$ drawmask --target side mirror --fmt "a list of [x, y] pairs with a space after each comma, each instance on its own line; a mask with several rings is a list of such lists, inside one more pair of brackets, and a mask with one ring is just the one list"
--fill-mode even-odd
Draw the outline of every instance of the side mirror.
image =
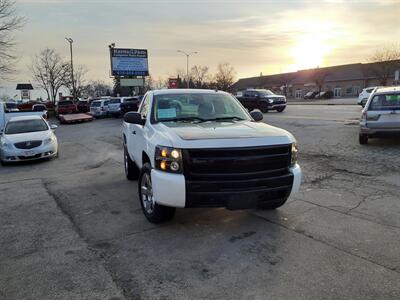
[[251, 117], [255, 120], [254, 121], [258, 122], [263, 120], [263, 113], [262, 115], [261, 111], [257, 110], [254, 110], [250, 112]]
[[54, 130], [54, 129], [58, 128], [58, 126], [54, 124], [51, 124], [50, 127], [50, 129]]
[[127, 112], [124, 116], [124, 122], [132, 124], [143, 125], [145, 124], [145, 119], [143, 119], [140, 113], [136, 112]]

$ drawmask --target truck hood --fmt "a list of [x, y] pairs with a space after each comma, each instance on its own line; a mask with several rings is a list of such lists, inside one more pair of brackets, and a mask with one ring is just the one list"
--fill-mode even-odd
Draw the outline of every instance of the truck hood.
[[223, 147], [248, 146], [286, 144], [296, 141], [291, 134], [285, 130], [274, 127], [261, 122], [241, 121], [236, 122], [209, 122], [199, 123], [167, 122], [157, 124], [159, 130], [163, 132], [171, 142], [172, 146], [183, 148], [189, 148], [193, 146], [201, 148], [210, 147]]

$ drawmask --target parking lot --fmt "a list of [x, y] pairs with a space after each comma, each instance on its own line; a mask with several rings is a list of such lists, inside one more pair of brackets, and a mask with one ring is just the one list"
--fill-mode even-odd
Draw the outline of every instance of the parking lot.
[[178, 298], [251, 299], [400, 299], [400, 140], [371, 140], [365, 147], [358, 144], [358, 119], [361, 107], [353, 105], [291, 105], [282, 113], [271, 112], [264, 115], [264, 122], [286, 129], [293, 133], [300, 145], [300, 164], [304, 172], [301, 192], [276, 211], [231, 211], [223, 209], [179, 209], [173, 221], [162, 225], [151, 225], [142, 214], [137, 194], [137, 183], [126, 180], [123, 168], [123, 150], [121, 136], [121, 119], [103, 119], [81, 124], [60, 126], [56, 131], [60, 144], [60, 157], [50, 161], [3, 167], [0, 170], [0, 299], [54, 299], [58, 298], [109, 299], [174, 299]]

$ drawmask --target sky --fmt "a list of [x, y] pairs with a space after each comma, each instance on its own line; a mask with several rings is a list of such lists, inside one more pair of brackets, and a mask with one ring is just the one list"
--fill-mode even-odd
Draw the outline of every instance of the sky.
[[[173, 0], [169, 1], [155, 0], [140, 1], [124, 0], [97, 1], [93, 0], [16, 0], [17, 11], [28, 19], [22, 31], [15, 34], [17, 44], [15, 50], [18, 57], [17, 70], [12, 79], [0, 83], [0, 94], [16, 94], [15, 87], [17, 82], [33, 82], [29, 67], [32, 57], [46, 47], [53, 48], [65, 58], [69, 59], [69, 46], [64, 37], [71, 37], [74, 41], [74, 63], [85, 66], [88, 71], [86, 78], [90, 80], [100, 80], [111, 84], [108, 45], [115, 42], [116, 47], [148, 49], [149, 61], [149, 70], [153, 78], [165, 78], [176, 73], [177, 69], [186, 69], [186, 57], [176, 50], [195, 51], [199, 53], [190, 57], [190, 64], [209, 66], [212, 73], [220, 62], [228, 62], [235, 68], [238, 78], [294, 71], [302, 69], [360, 62], [365, 62], [372, 53], [384, 46], [400, 42], [400, 0], [343, 1], [337, 0], [260, 1], [252, 0]], [[35, 91], [32, 97], [43, 95], [43, 91]]]

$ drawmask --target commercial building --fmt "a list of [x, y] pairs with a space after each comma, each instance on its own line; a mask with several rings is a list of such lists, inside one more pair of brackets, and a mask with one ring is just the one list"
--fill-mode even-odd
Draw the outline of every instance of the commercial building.
[[369, 86], [390, 85], [399, 84], [399, 79], [395, 77], [396, 70], [400, 69], [400, 60], [389, 61], [374, 63], [359, 63], [303, 70], [295, 72], [278, 74], [239, 79], [236, 83], [231, 86], [230, 91], [235, 92], [245, 90], [249, 88], [263, 88], [272, 90], [276, 93], [283, 94], [290, 98], [302, 98], [308, 91], [332, 91], [335, 97], [354, 97], [358, 96], [362, 89]]

